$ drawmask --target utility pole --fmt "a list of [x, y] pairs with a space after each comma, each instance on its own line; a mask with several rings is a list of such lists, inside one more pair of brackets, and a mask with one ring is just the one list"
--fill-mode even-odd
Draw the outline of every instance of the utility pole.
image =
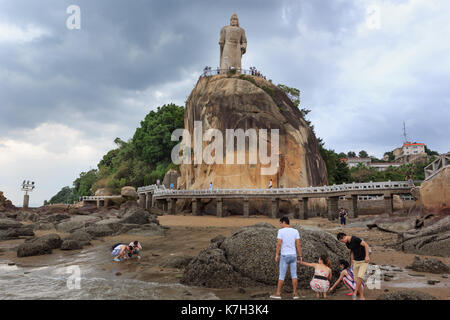
[[403, 131], [404, 143], [407, 143], [408, 142], [406, 130], [405, 121], [403, 121]]
[[23, 204], [23, 208], [26, 209], [29, 207], [29, 197], [28, 192], [32, 192], [33, 191], [35, 187], [35, 183], [34, 181], [32, 182], [24, 180], [21, 186], [21, 190], [25, 192], [24, 197]]

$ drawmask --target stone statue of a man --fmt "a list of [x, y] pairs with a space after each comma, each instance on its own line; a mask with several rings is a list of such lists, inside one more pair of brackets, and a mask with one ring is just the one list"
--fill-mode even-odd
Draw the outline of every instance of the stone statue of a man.
[[239, 26], [239, 21], [237, 15], [233, 14], [230, 20], [230, 25], [222, 28], [220, 34], [220, 38], [219, 42], [220, 48], [220, 68], [222, 73], [225, 72], [232, 67], [236, 69], [241, 69], [241, 61], [242, 55], [246, 53], [247, 41], [244, 29]]

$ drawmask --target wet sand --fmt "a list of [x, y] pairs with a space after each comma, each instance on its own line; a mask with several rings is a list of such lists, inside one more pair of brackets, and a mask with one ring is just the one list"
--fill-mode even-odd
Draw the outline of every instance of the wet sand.
[[[0, 241], [0, 264], [15, 263], [18, 267], [27, 268], [76, 263], [84, 269], [88, 269], [91, 276], [101, 277], [116, 282], [140, 282], [157, 283], [163, 286], [159, 299], [200, 299], [216, 297], [222, 299], [264, 299], [276, 289], [265, 286], [254, 288], [211, 289], [207, 288], [177, 287], [183, 271], [177, 269], [160, 267], [161, 261], [172, 256], [197, 256], [199, 252], [209, 245], [210, 239], [220, 234], [228, 236], [237, 228], [262, 222], [266, 222], [278, 227], [278, 220], [260, 216], [252, 216], [246, 219], [240, 216], [220, 218], [212, 216], [166, 215], [158, 217], [161, 225], [170, 227], [165, 236], [146, 237], [123, 235], [93, 241], [91, 246], [87, 246], [82, 250], [68, 251], [54, 250], [53, 254], [33, 257], [17, 258], [15, 252], [7, 250], [21, 243], [25, 240]], [[313, 218], [308, 220], [292, 220], [291, 224], [298, 224], [311, 227], [320, 227], [334, 234], [342, 230], [348, 234], [353, 234], [363, 238], [368, 242], [372, 249], [371, 262], [379, 266], [392, 276], [390, 281], [380, 281], [381, 288], [376, 290], [366, 290], [366, 299], [375, 299], [386, 290], [412, 289], [429, 293], [440, 299], [450, 299], [450, 280], [437, 275], [404, 270], [405, 266], [412, 263], [415, 254], [407, 254], [383, 247], [385, 244], [395, 242], [396, 235], [373, 230], [369, 231], [362, 222], [359, 227], [348, 227], [340, 228], [338, 224], [323, 218]], [[133, 259], [119, 263], [112, 261], [109, 251], [111, 245], [116, 242], [129, 242], [133, 240], [139, 240], [144, 248], [141, 260]], [[342, 286], [335, 294], [330, 294], [328, 299], [351, 299], [344, 295], [347, 291]], [[315, 299], [312, 290], [303, 289], [299, 292], [305, 299]], [[428, 279], [435, 279], [441, 282], [434, 285], [426, 284]], [[52, 231], [37, 231], [37, 236], [52, 233]], [[439, 258], [446, 263], [450, 265], [450, 258]], [[422, 277], [409, 276], [411, 274], [422, 274]], [[290, 294], [283, 294], [284, 298], [290, 299]], [[85, 254], [92, 258], [83, 260]]]

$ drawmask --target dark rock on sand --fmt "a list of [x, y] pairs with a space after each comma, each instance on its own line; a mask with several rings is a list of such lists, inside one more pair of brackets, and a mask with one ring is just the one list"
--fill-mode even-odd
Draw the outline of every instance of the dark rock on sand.
[[81, 243], [75, 240], [64, 240], [61, 245], [61, 250], [75, 250], [82, 249], [83, 245], [82, 247]]
[[60, 248], [63, 241], [58, 234], [48, 234], [46, 235], [25, 240], [25, 243], [44, 243], [48, 244], [51, 249], [56, 249]]
[[58, 234], [49, 234], [44, 236], [25, 240], [25, 243], [18, 246], [17, 252], [17, 256], [20, 257], [32, 256], [46, 254], [51, 254], [53, 249], [61, 248], [62, 241]]
[[93, 224], [95, 225], [88, 226], [85, 230], [87, 233], [94, 237], [100, 237], [109, 236], [113, 234], [114, 232], [108, 225], [104, 224]]
[[245, 282], [239, 274], [239, 273], [233, 270], [233, 268], [226, 259], [224, 251], [220, 249], [210, 249], [208, 248], [201, 251], [199, 255], [189, 263], [184, 272], [183, 276], [180, 281], [182, 284], [200, 286], [212, 288], [229, 288], [234, 286], [238, 283], [242, 286], [242, 281]]
[[6, 218], [4, 219], [0, 219], [0, 230], [5, 230], [14, 228], [18, 228], [22, 227], [22, 225], [21, 223], [14, 220], [12, 219]]
[[450, 272], [450, 267], [443, 263], [441, 260], [433, 258], [426, 258], [422, 261], [421, 262], [420, 257], [416, 256], [415, 255], [412, 265], [408, 266], [407, 267], [407, 268], [420, 272], [426, 272], [438, 274]]
[[430, 255], [435, 256], [450, 257], [450, 216], [447, 216], [418, 231], [417, 230], [403, 233], [404, 234], [399, 235], [399, 243], [396, 248], [408, 253], [414, 253], [422, 255]]
[[34, 243], [25, 243], [20, 245], [17, 251], [17, 257], [23, 257], [40, 255], [47, 254], [51, 254], [52, 250], [48, 244], [44, 242], [38, 242]]
[[[264, 223], [242, 228], [232, 233], [231, 237], [225, 239], [219, 247], [214, 242], [187, 266], [181, 282], [191, 285], [197, 285], [217, 288], [230, 287], [241, 285], [240, 280], [250, 281], [255, 284], [276, 285], [278, 277], [278, 265], [274, 260], [275, 254], [277, 229], [269, 224]], [[303, 259], [308, 262], [316, 262], [322, 253], [326, 253], [331, 260], [334, 278], [339, 275], [339, 259], [347, 259], [349, 254], [345, 246], [336, 240], [334, 236], [326, 232], [320, 231], [306, 230], [298, 226], [294, 226], [299, 230], [301, 240]], [[307, 288], [314, 272], [313, 268], [299, 266], [298, 273], [303, 275], [299, 279], [299, 287]], [[287, 279], [290, 277], [288, 272]]]
[[73, 240], [78, 242], [82, 246], [88, 245], [92, 244], [89, 242], [92, 240], [92, 236], [90, 234], [83, 230], [77, 230], [65, 238], [64, 240]]
[[0, 230], [0, 240], [6, 240], [17, 239], [21, 237], [33, 236], [35, 235], [32, 228], [30, 227], [21, 227], [12, 229], [4, 230]]
[[96, 222], [100, 221], [101, 219], [97, 217], [87, 216], [75, 216], [67, 220], [65, 220], [56, 225], [56, 230], [63, 232], [70, 233], [78, 229], [84, 228], [95, 223]]
[[411, 290], [405, 291], [407, 290], [400, 290], [402, 291], [391, 292], [382, 294], [376, 298], [378, 299], [376, 300], [438, 300], [433, 296], [423, 292]]
[[120, 223], [127, 224], [136, 224], [140, 225], [144, 224], [153, 223], [159, 224], [156, 216], [151, 214], [143, 208], [139, 207], [136, 201], [128, 201], [122, 205], [119, 214], [122, 218], [121, 217]]
[[193, 259], [193, 257], [189, 256], [172, 256], [167, 258], [159, 265], [162, 267], [167, 267], [181, 269], [186, 267]]

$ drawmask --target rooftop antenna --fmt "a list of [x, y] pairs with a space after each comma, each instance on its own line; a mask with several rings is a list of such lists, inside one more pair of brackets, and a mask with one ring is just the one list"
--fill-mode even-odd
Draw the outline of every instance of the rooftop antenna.
[[405, 121], [403, 121], [403, 131], [404, 143], [407, 143], [408, 141], [406, 130]]

